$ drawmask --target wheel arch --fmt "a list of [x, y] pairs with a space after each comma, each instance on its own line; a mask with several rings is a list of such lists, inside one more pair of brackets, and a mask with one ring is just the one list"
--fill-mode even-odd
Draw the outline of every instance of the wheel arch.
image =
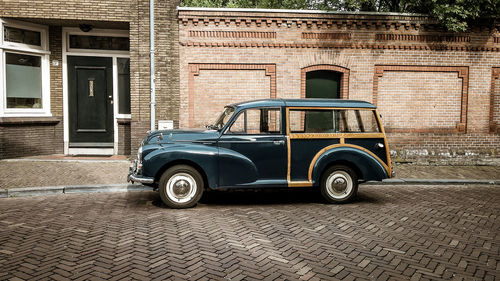
[[206, 189], [209, 187], [209, 183], [207, 175], [204, 169], [194, 161], [186, 159], [177, 159], [163, 165], [156, 173], [154, 177], [155, 181], [155, 184], [159, 182], [161, 177], [165, 171], [174, 166], [179, 165], [186, 165], [191, 167], [195, 169], [202, 177], [204, 185], [204, 189]]
[[322, 175], [325, 170], [333, 165], [344, 165], [348, 166], [355, 171], [359, 179], [368, 181], [369, 180], [381, 180], [388, 177], [387, 170], [381, 162], [369, 153], [361, 149], [350, 146], [337, 146], [319, 153], [311, 163], [310, 170], [311, 168], [311, 177], [310, 179], [318, 185]]
[[325, 165], [323, 169], [321, 171], [317, 171], [319, 172], [317, 183], [319, 184], [321, 178], [327, 169], [334, 166], [345, 166], [350, 168], [355, 172], [358, 179], [362, 179], [363, 178], [361, 170], [353, 163], [347, 160], [341, 159], [337, 160], [334, 160]]

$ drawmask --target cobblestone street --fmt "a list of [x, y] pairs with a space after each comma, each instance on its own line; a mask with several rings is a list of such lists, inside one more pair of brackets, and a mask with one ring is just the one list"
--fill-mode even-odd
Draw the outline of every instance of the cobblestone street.
[[131, 279], [248, 280], [294, 280], [413, 279], [493, 280], [500, 277], [500, 186], [360, 186], [359, 199], [349, 205], [323, 205], [315, 192], [304, 190], [285, 192], [208, 192], [196, 209], [172, 210], [162, 206], [156, 192], [140, 192], [49, 196], [3, 199], [0, 205], [0, 280], [95, 279], [127, 280]]

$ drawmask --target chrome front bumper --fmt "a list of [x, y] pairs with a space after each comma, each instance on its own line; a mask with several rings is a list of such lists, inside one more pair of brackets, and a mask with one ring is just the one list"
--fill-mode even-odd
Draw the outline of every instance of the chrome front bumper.
[[134, 183], [136, 182], [144, 184], [153, 184], [154, 182], [154, 178], [150, 177], [145, 177], [143, 176], [138, 174], [137, 160], [135, 160], [131, 165], [129, 168], [129, 173], [127, 177], [127, 182], [130, 182]]
[[130, 182], [134, 183], [137, 182], [145, 184], [153, 184], [154, 182], [154, 178], [146, 177], [142, 177], [144, 176], [129, 173], [128, 178], [127, 176], [127, 181]]

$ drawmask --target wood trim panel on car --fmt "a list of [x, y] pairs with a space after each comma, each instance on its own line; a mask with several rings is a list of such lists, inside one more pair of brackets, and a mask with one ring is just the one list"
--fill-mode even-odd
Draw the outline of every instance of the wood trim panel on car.
[[[392, 176], [392, 167], [390, 159], [390, 152], [384, 128], [379, 114], [377, 110], [372, 108], [365, 108], [315, 107], [287, 107], [285, 111], [286, 113], [286, 131], [287, 153], [287, 181], [289, 187], [307, 187], [313, 185], [312, 178], [312, 174], [314, 166], [319, 157], [325, 152], [330, 149], [338, 147], [349, 147], [359, 149], [371, 155], [379, 162], [380, 162], [388, 174], [388, 178]], [[290, 133], [290, 124], [289, 117], [290, 109], [324, 109], [331, 110], [335, 109], [352, 110], [375, 110], [377, 122], [381, 131], [380, 133], [294, 133]], [[313, 158], [309, 166], [308, 175], [308, 181], [291, 181], [291, 139], [321, 139], [323, 138], [339, 139], [340, 144], [331, 145], [324, 148], [317, 152], [317, 153]], [[345, 139], [350, 139], [352, 138], [383, 138], [386, 151], [386, 159], [388, 159], [388, 164], [384, 163], [381, 159], [372, 152], [360, 146], [349, 144], [345, 144]]]
[[389, 176], [390, 174], [390, 168], [377, 156], [372, 152], [360, 146], [349, 144], [335, 144], [326, 147], [317, 152], [316, 154], [313, 158], [310, 164], [308, 172], [308, 179], [311, 183], [312, 181], [312, 175], [314, 167], [314, 166], [321, 155], [325, 152], [331, 149], [339, 147], [348, 147], [358, 149], [363, 151], [369, 154], [382, 164]]

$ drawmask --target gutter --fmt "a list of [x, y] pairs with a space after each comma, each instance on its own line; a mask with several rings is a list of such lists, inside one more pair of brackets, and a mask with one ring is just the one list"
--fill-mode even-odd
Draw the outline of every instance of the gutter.
[[150, 0], [149, 4], [150, 4], [149, 14], [150, 16], [150, 95], [151, 93], [150, 100], [150, 130], [153, 131], [156, 129], [155, 123], [155, 111], [156, 97], [155, 90], [156, 86], [155, 75], [155, 45], [154, 34], [155, 30], [154, 25], [154, 0]]

